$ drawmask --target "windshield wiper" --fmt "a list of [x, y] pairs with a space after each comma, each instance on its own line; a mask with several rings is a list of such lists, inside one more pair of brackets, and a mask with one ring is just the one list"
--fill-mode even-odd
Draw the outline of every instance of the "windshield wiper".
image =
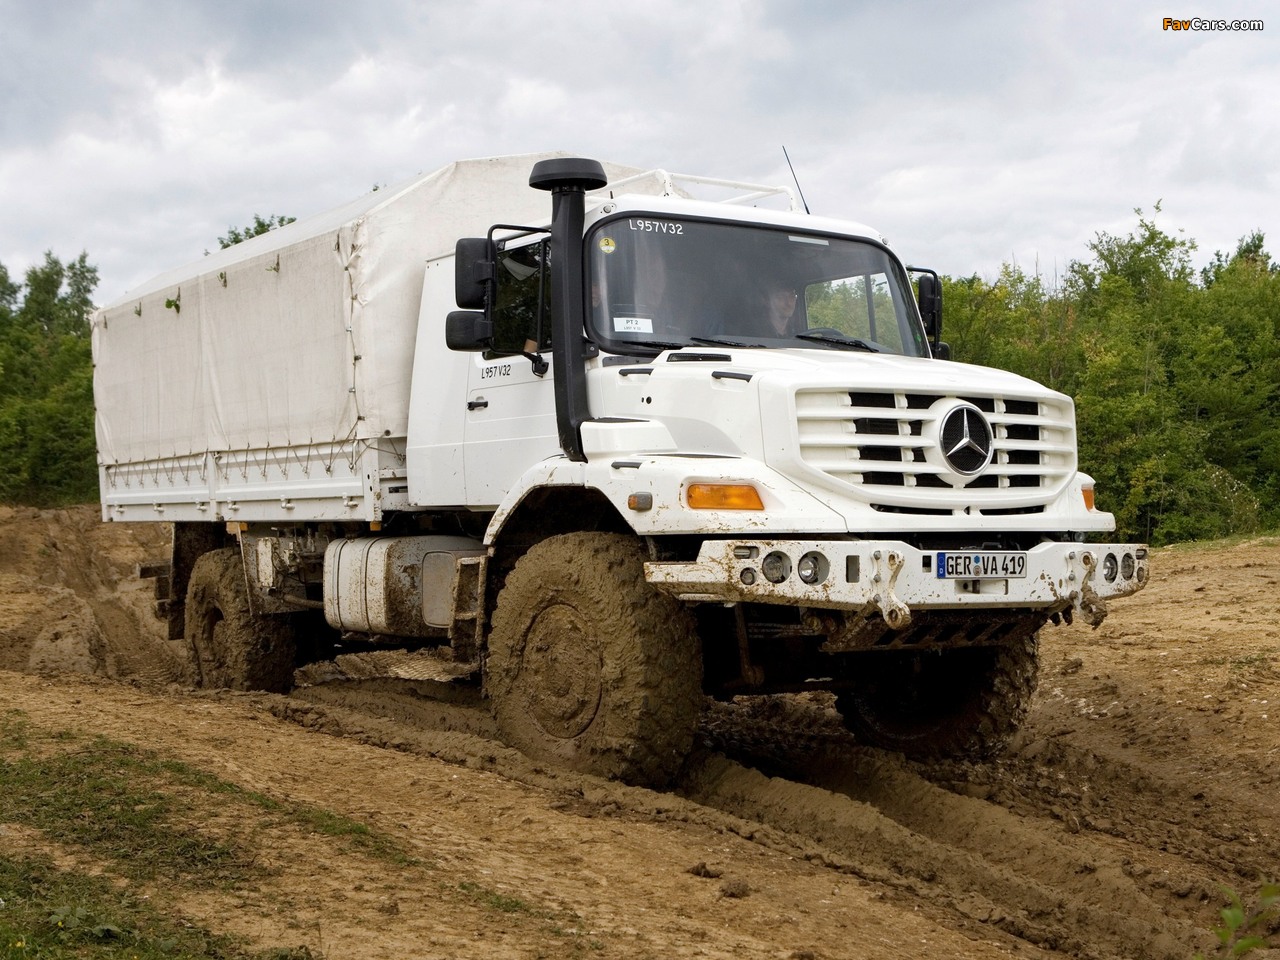
[[677, 342], [671, 341], [651, 340], [647, 339], [642, 341], [634, 341], [634, 345], [642, 347], [647, 349], [652, 348], [659, 351], [671, 349], [681, 349], [689, 346], [690, 344], [684, 341]]
[[691, 336], [690, 340], [696, 343], [717, 345], [741, 348], [764, 348], [766, 345], [755, 342], [744, 342], [725, 337], [703, 337]]
[[853, 338], [836, 332], [826, 332], [815, 330], [803, 332], [793, 335], [797, 339], [808, 340], [845, 348], [870, 352], [882, 352], [881, 349], [857, 338]]

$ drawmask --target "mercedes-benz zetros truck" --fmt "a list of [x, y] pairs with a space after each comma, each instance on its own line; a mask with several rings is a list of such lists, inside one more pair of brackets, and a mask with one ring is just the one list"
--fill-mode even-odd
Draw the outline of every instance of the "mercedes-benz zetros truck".
[[1073, 400], [1016, 374], [947, 361], [937, 274], [909, 269], [873, 228], [800, 211], [788, 189], [640, 170], [555, 154], [462, 161], [322, 216], [298, 221], [158, 277], [92, 317], [103, 519], [173, 523], [173, 548], [158, 603], [198, 685], [287, 690], [296, 666], [329, 650], [318, 639], [431, 652], [457, 674], [478, 675], [505, 739], [533, 756], [580, 770], [652, 784], [669, 779], [690, 749], [704, 698], [821, 691], [861, 742], [918, 756], [985, 754], [1001, 746], [1024, 716], [1035, 681], [1038, 631], [1074, 616], [1100, 623], [1110, 599], [1138, 591], [1149, 575], [1145, 545], [1108, 542], [1114, 518], [1095, 506], [1093, 480], [1079, 471]]

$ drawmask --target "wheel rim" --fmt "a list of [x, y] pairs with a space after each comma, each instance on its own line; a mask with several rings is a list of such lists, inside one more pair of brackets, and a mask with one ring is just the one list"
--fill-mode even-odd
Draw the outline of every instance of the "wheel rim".
[[584, 620], [576, 610], [564, 604], [555, 604], [541, 611], [529, 629], [522, 658], [520, 680], [522, 688], [530, 694], [525, 700], [529, 714], [547, 734], [567, 740], [577, 737], [589, 728], [599, 712], [603, 692], [601, 655]]

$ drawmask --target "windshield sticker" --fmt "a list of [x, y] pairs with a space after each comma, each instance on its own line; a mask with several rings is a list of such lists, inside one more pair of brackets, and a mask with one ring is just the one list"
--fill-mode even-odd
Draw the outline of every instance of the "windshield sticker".
[[653, 327], [652, 318], [631, 316], [613, 316], [613, 331], [620, 333], [653, 333]]
[[612, 254], [616, 249], [616, 242], [610, 237], [602, 237], [597, 244], [600, 251], [606, 254]]
[[643, 219], [629, 219], [629, 224], [632, 231], [679, 236], [683, 234], [684, 224]]
[[805, 243], [826, 246], [830, 246], [830, 242], [825, 239], [813, 237], [789, 235], [788, 238], [790, 242]]

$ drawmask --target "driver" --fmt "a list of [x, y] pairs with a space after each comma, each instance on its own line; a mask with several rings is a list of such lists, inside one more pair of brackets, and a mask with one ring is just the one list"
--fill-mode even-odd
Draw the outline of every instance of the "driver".
[[779, 280], [767, 281], [762, 293], [762, 307], [766, 320], [766, 334], [770, 336], [789, 337], [804, 330], [804, 326], [797, 315], [798, 293], [794, 286]]

